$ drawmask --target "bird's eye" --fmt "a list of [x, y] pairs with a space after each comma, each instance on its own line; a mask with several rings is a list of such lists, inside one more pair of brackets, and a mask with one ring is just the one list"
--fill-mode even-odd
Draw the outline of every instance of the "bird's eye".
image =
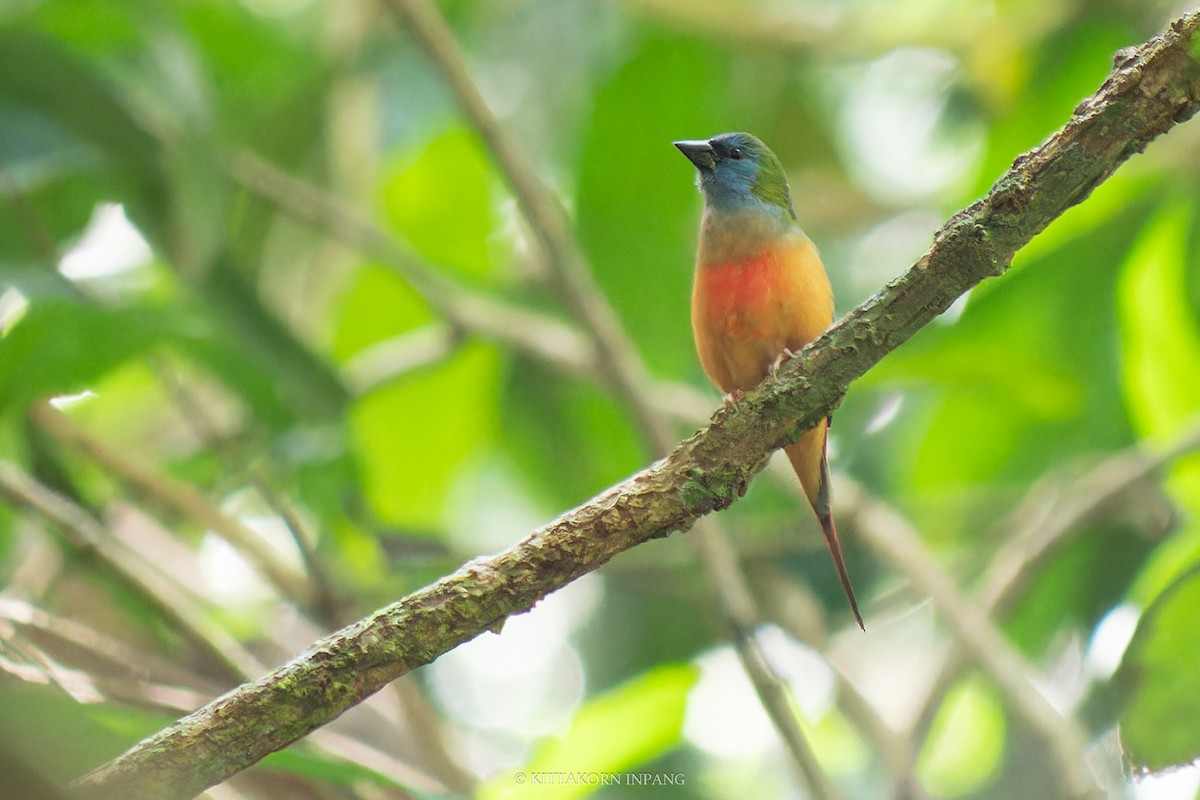
[[728, 157], [735, 160], [739, 160], [743, 158], [744, 154], [741, 148], [736, 147], [731, 150]]

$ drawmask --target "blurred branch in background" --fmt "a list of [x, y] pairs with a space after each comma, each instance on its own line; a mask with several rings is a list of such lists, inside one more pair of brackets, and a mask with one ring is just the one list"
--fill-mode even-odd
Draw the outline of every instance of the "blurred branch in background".
[[85, 510], [31, 478], [11, 464], [0, 462], [0, 489], [13, 505], [35, 511], [51, 523], [77, 549], [95, 554], [171, 619], [178, 630], [206, 650], [226, 667], [228, 676], [240, 678], [261, 672], [263, 665], [223, 628], [209, 620], [189, 596], [127, 545], [109, 534], [105, 527]]
[[77, 427], [66, 417], [46, 402], [33, 408], [31, 415], [36, 424], [60, 442], [80, 452], [136, 490], [185, 518], [197, 520], [219, 535], [240, 552], [245, 553], [271, 584], [277, 587], [283, 596], [295, 599], [303, 607], [310, 607], [314, 601], [308, 579], [296, 569], [282, 560], [277, 550], [271, 547], [256, 533], [236, 519], [223, 512], [193, 486], [134, 462], [128, 457], [103, 444]]
[[1074, 720], [1055, 709], [1029, 681], [1034, 670], [991, 622], [983, 609], [977, 607], [959, 591], [952, 580], [926, 555], [919, 536], [898, 514], [881, 504], [862, 497], [855, 505], [856, 530], [877, 550], [911, 580], [921, 596], [930, 598], [939, 614], [952, 630], [954, 639], [972, 659], [1000, 688], [1019, 716], [1037, 732], [1048, 752], [1052, 754], [1061, 783], [1059, 796], [1075, 798], [1100, 798], [1104, 796], [1093, 780], [1082, 757], [1088, 739]]
[[[35, 510], [55, 526], [74, 546], [98, 556], [174, 621], [175, 629], [227, 667], [227, 676], [237, 681], [263, 674], [268, 668], [220, 625], [210, 619], [206, 608], [135, 549], [111, 535], [107, 529], [82, 509], [23, 474], [10, 464], [0, 462], [0, 491], [14, 504]], [[187, 711], [198, 704], [187, 702], [188, 697], [208, 697], [212, 691], [211, 682], [189, 678], [181, 682], [177, 673], [159, 670], [174, 679], [170, 686], [195, 686], [192, 692], [149, 685], [135, 681], [126, 686], [118, 682], [106, 689], [103, 685], [91, 688], [93, 681], [86, 673], [58, 668], [58, 672], [47, 675], [56, 682], [69, 681], [63, 688], [74, 697], [86, 690], [88, 703], [103, 698], [147, 701], [172, 712]], [[388, 756], [385, 752], [362, 740], [353, 740], [333, 730], [316, 732], [313, 743], [331, 753], [365, 765], [401, 784], [430, 791], [449, 791], [441, 783]], [[117, 658], [111, 646], [84, 633], [77, 627], [53, 626], [48, 618], [32, 614], [21, 618], [25, 624], [57, 629], [93, 650], [103, 646], [106, 658]], [[153, 665], [140, 658], [124, 662], [144, 667]], [[200, 790], [188, 794], [186, 788], [175, 796], [190, 797]], [[387, 721], [376, 712], [376, 722]]]
[[[595, 376], [598, 365], [594, 350], [585, 337], [571, 326], [542, 314], [525, 310], [462, 287], [423, 264], [420, 258], [391, 235], [364, 219], [341, 201], [317, 187], [295, 178], [250, 153], [235, 153], [225, 159], [230, 178], [297, 219], [329, 233], [340, 241], [379, 258], [417, 291], [452, 327], [470, 331], [478, 336], [503, 342], [578, 376]], [[377, 385], [390, 377], [385, 370], [372, 379]]]
[[[1074, 538], [1088, 533], [1087, 523], [1108, 505], [1129, 500], [1132, 489], [1172, 463], [1200, 449], [1200, 426], [1194, 426], [1171, 444], [1153, 453], [1147, 453], [1141, 444], [1107, 458], [1082, 475], [1066, 484], [1061, 476], [1052, 475], [1036, 486], [1016, 509], [1001, 522], [1012, 533], [1007, 535], [1007, 543], [991, 561], [979, 584], [974, 601], [979, 613], [994, 617], [1006, 615], [1039, 569], [1054, 552], [1063, 548]], [[963, 653], [952, 649], [943, 658], [928, 692], [919, 705], [911, 736], [918, 741], [928, 732], [940, 703], [964, 668]]]

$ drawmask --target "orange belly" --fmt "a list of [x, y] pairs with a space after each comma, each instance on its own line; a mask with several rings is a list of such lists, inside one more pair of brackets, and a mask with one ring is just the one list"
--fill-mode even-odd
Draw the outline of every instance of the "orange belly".
[[832, 291], [814, 246], [802, 235], [793, 235], [742, 260], [697, 265], [692, 302], [692, 326], [698, 353], [703, 369], [716, 386], [726, 393], [751, 389], [760, 382], [783, 349], [796, 351], [824, 331], [833, 320]]
[[[725, 393], [757, 387], [784, 349], [795, 352], [822, 333], [833, 320], [833, 293], [817, 252], [806, 236], [794, 235], [741, 260], [697, 265], [693, 290], [692, 319], [694, 337], [701, 365], [712, 382]], [[814, 502], [820, 489], [824, 456], [826, 425], [823, 421], [785, 448], [808, 498]]]

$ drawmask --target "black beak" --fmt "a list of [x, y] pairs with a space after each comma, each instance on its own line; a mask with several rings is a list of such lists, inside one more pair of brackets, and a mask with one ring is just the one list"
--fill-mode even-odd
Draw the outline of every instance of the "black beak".
[[715, 166], [716, 160], [712, 145], [706, 140], [681, 140], [673, 143], [699, 170], [706, 171], [712, 170]]

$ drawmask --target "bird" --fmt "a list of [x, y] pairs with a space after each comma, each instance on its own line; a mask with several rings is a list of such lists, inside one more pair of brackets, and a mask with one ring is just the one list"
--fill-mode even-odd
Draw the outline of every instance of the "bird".
[[[698, 185], [704, 200], [691, 303], [691, 319], [696, 349], [702, 368], [713, 384], [734, 402], [832, 324], [834, 309], [832, 288], [816, 248], [798, 224], [782, 162], [759, 138], [747, 132], [720, 134], [706, 140], [680, 140], [673, 143], [696, 167]], [[828, 417], [783, 448], [815, 514], [857, 624], [865, 630], [847, 569], [830, 505], [830, 477], [827, 454]]]

